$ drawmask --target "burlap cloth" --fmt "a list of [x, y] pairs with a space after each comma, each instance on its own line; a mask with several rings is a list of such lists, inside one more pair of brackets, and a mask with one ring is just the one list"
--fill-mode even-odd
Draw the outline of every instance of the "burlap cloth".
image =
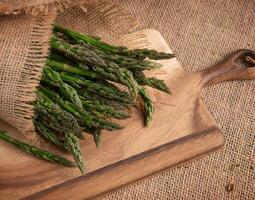
[[[240, 82], [231, 82], [213, 86], [204, 90], [202, 96], [207, 107], [214, 117], [224, 134], [226, 139], [226, 146], [220, 151], [192, 162], [156, 175], [107, 195], [101, 199], [189, 199], [211, 199], [215, 200], [222, 199], [255, 199], [255, 172], [254, 167], [255, 157], [254, 153], [255, 135], [255, 99], [255, 81], [244, 81]], [[218, 0], [210, 1], [194, 0], [190, 1], [182, 0], [159, 0], [155, 1], [151, 0], [123, 0], [118, 2], [128, 9], [137, 17], [144, 28], [148, 27], [157, 29], [161, 32], [168, 43], [177, 56], [184, 69], [190, 71], [202, 69], [210, 66], [227, 54], [239, 48], [244, 48], [255, 49], [255, 28], [254, 24], [255, 14], [255, 8], [254, 1], [244, 0], [242, 1], [238, 0], [226, 1]]]

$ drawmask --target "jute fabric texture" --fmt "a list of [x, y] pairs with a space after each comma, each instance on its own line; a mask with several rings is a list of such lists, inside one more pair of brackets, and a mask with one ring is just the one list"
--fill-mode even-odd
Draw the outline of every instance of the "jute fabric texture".
[[0, 18], [0, 94], [0, 117], [14, 126], [22, 133], [30, 139], [35, 139], [35, 134], [32, 132], [33, 128], [32, 118], [33, 114], [33, 107], [32, 102], [35, 100], [36, 96], [35, 92], [41, 78], [41, 70], [46, 60], [48, 53], [48, 43], [51, 33], [51, 28], [50, 24], [54, 21], [55, 16], [54, 12], [47, 15], [40, 15], [32, 18], [30, 15], [21, 14], [15, 15], [1, 15]]

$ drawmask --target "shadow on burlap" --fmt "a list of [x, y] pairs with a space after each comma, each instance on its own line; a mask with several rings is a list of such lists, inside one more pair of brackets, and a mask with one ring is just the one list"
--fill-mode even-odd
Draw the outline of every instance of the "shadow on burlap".
[[[207, 107], [224, 133], [226, 140], [226, 144], [224, 148], [219, 151], [190, 163], [182, 165], [174, 169], [163, 172], [107, 195], [99, 199], [220, 199], [251, 199], [255, 198], [255, 171], [254, 167], [255, 163], [254, 147], [255, 143], [255, 118], [254, 114], [255, 110], [255, 81], [241, 81], [239, 82], [228, 82], [213, 86], [204, 90], [202, 96]], [[156, 1], [144, 0], [119, 0], [123, 7], [130, 10], [139, 20], [143, 28], [154, 28], [160, 31], [176, 55], [181, 64], [185, 70], [190, 71], [200, 70], [213, 65], [217, 61], [221, 60], [224, 55], [228, 54], [237, 49], [244, 48], [255, 49], [255, 28], [253, 24], [254, 18], [255, 4], [251, 1], [223, 1], [219, 0], [213, 1], [188, 1], [160, 0]]]

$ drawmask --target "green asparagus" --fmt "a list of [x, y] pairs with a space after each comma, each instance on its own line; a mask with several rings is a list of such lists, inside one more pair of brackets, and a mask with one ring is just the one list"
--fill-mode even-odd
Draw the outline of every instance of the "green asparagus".
[[44, 74], [42, 81], [44, 81], [49, 84], [55, 86], [59, 88], [61, 94], [76, 105], [81, 109], [83, 109], [81, 101], [79, 97], [79, 96], [74, 88], [68, 84], [62, 81], [62, 80], [58, 72], [54, 71], [51, 67], [47, 66], [44, 66], [43, 70]]
[[65, 53], [74, 58], [86, 64], [89, 64], [93, 71], [96, 71], [100, 75], [109, 79], [110, 80], [118, 82], [127, 86], [129, 90], [131, 95], [135, 98], [137, 97], [138, 91], [137, 84], [131, 72], [128, 70], [124, 68], [119, 67], [116, 63], [112, 62], [109, 62], [96, 54], [96, 53], [91, 50], [87, 48], [86, 49], [81, 47], [80, 45], [76, 46], [69, 44], [64, 41], [62, 41], [56, 37], [52, 37], [51, 43], [51, 47], [55, 50]]
[[100, 146], [102, 137], [101, 138], [102, 134], [102, 130], [101, 129], [93, 128], [86, 128], [85, 131], [93, 136], [94, 140], [95, 143], [97, 148], [101, 147]]
[[82, 41], [86, 43], [90, 44], [106, 52], [116, 54], [123, 55], [141, 60], [147, 57], [148, 58], [156, 60], [163, 59], [169, 59], [174, 57], [174, 55], [169, 53], [160, 52], [154, 51], [156, 50], [142, 49], [138, 49], [130, 50], [125, 47], [119, 46], [116, 47], [95, 39], [92, 37], [85, 35], [79, 33], [72, 30], [66, 29], [58, 25], [54, 25], [54, 29], [56, 32], [60, 32], [73, 39], [77, 41], [77, 42]]
[[57, 130], [55, 131], [68, 132], [72, 132], [76, 134], [76, 136], [82, 139], [84, 138], [82, 134], [81, 133], [81, 129], [75, 117], [70, 113], [61, 108], [58, 104], [55, 103], [46, 95], [39, 89], [38, 88], [37, 95], [37, 102], [35, 105], [35, 111], [36, 117], [46, 122], [49, 127], [50, 125], [50, 128]]
[[95, 104], [99, 103], [105, 105], [112, 107], [113, 109], [120, 110], [126, 110], [127, 108], [130, 104], [128, 104], [114, 100], [110, 100], [97, 94], [84, 90], [77, 90], [80, 95], [81, 95], [88, 100], [90, 100]]
[[102, 68], [97, 66], [92, 66], [92, 70], [87, 70], [73, 66], [57, 61], [48, 59], [47, 63], [46, 64], [54, 69], [58, 71], [62, 71], [81, 76], [83, 76], [96, 79], [104, 79], [116, 82], [124, 85], [128, 87], [131, 94], [135, 97], [137, 94], [137, 84], [131, 72], [130, 71], [123, 68], [119, 71], [114, 64], [115, 63], [110, 63], [111, 66], [115, 66], [114, 68], [112, 67], [107, 67], [108, 71], [106, 71]]
[[93, 135], [95, 144], [96, 144], [97, 148], [99, 148], [101, 144], [102, 135], [102, 131], [100, 129], [96, 129]]
[[120, 66], [121, 67], [122, 67], [133, 70], [149, 70], [156, 69], [162, 67], [162, 65], [158, 63], [153, 62], [149, 60], [138, 60], [134, 58], [122, 55], [112, 54], [110, 54], [98, 49], [95, 47], [89, 44], [85, 43], [81, 43], [81, 46], [82, 44], [83, 48], [93, 50], [97, 55], [106, 60], [114, 62]]
[[86, 79], [84, 79], [72, 76], [65, 73], [60, 73], [60, 76], [62, 80], [66, 82], [71, 84], [76, 83], [74, 84], [78, 85], [87, 91], [98, 94], [109, 99], [113, 99], [130, 104], [133, 103], [133, 99], [132, 98], [128, 93], [124, 92], [119, 89], [115, 87], [109, 87], [99, 82], [94, 82], [90, 80]]
[[113, 109], [111, 106], [105, 105], [98, 102], [93, 101], [89, 100], [85, 100], [87, 99], [81, 96], [80, 98], [81, 98], [84, 108], [86, 109], [86, 108], [95, 110], [101, 113], [110, 117], [112, 117], [118, 119], [124, 119], [130, 117], [130, 114], [126, 112]]
[[37, 89], [40, 92], [52, 99], [52, 100], [56, 102], [62, 107], [75, 116], [79, 118], [83, 119], [84, 124], [88, 126], [89, 127], [95, 127], [109, 130], [110, 131], [121, 129], [124, 128], [117, 124], [104, 119], [97, 118], [91, 115], [86, 111], [84, 110], [80, 110], [77, 106], [70, 102], [66, 100], [64, 100], [56, 93], [54, 91], [44, 87], [41, 87]]
[[146, 88], [140, 87], [139, 89], [139, 93], [143, 99], [144, 103], [144, 107], [145, 115], [144, 114], [145, 121], [145, 125], [148, 126], [149, 126], [152, 120], [152, 117], [154, 110], [153, 104], [150, 98], [145, 89]]
[[48, 59], [46, 63], [46, 65], [50, 66], [51, 67], [57, 71], [62, 71], [77, 75], [88, 77], [90, 78], [103, 79], [104, 77], [97, 73], [91, 70], [87, 70], [74, 66], [72, 66], [63, 62], [61, 62], [54, 60]]
[[147, 85], [153, 88], [160, 90], [169, 94], [171, 94], [169, 89], [165, 82], [162, 80], [158, 79], [154, 77], [146, 77], [144, 73], [141, 71], [133, 71], [134, 77], [140, 86], [141, 85]]
[[34, 123], [37, 129], [42, 135], [43, 137], [58, 147], [62, 150], [66, 151], [67, 149], [67, 148], [62, 139], [59, 138], [61, 137], [59, 137], [42, 122], [38, 120], [34, 120], [36, 121]]
[[43, 150], [40, 149], [36, 147], [25, 143], [15, 139], [11, 137], [4, 131], [0, 131], [0, 139], [1, 139], [24, 151], [37, 157], [38, 158], [46, 160], [50, 162], [56, 163], [69, 167], [74, 167], [76, 166], [75, 163], [62, 157], [47, 151]]
[[75, 161], [82, 174], [84, 174], [85, 170], [84, 164], [84, 160], [82, 155], [78, 138], [73, 134], [71, 133], [65, 133], [65, 144], [67, 148], [68, 151], [72, 154]]

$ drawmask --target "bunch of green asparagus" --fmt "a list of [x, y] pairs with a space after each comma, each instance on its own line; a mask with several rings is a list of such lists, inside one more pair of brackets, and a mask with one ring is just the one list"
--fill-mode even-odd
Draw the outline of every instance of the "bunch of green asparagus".
[[[79, 141], [84, 139], [83, 131], [92, 135], [98, 148], [101, 141], [102, 129], [112, 131], [124, 128], [110, 119], [125, 119], [131, 116], [129, 107], [137, 103], [138, 95], [143, 101], [144, 122], [147, 127], [150, 124], [154, 110], [152, 102], [146, 90], [143, 86], [146, 85], [170, 94], [169, 88], [163, 81], [153, 77], [146, 77], [143, 71], [156, 69], [161, 67], [161, 65], [150, 60], [169, 59], [175, 55], [148, 49], [138, 49], [130, 50], [121, 46], [113, 46], [106, 43], [102, 42], [100, 38], [81, 34], [77, 32], [55, 25], [52, 38], [50, 42], [51, 48], [51, 52], [43, 69], [43, 77], [37, 91], [37, 100], [34, 105], [35, 109], [35, 115], [34, 122], [37, 132], [47, 140], [62, 150], [71, 153], [80, 171], [84, 174], [84, 161], [81, 151]], [[22, 143], [18, 145], [16, 140], [12, 139], [5, 135], [0, 134], [0, 138], [10, 142], [16, 146], [42, 158], [68, 166], [75, 166], [72, 162], [60, 157], [57, 160], [55, 155], [48, 154], [33, 147], [28, 148], [29, 145]], [[128, 90], [123, 90], [115, 85], [122, 85]]]

